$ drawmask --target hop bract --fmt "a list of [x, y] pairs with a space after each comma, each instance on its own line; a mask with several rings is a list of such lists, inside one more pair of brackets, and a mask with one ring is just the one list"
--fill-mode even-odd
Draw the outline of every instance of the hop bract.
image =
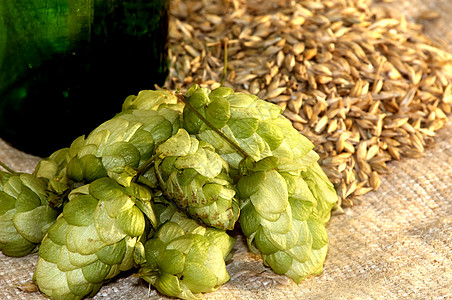
[[30, 174], [12, 174], [4, 172], [0, 172], [0, 249], [5, 255], [18, 257], [26, 255], [35, 250], [44, 237], [48, 229], [55, 221], [59, 213], [59, 211], [48, 205], [47, 200], [48, 195], [45, 181]]
[[127, 188], [121, 186], [112, 179], [105, 177], [72, 191], [69, 197], [70, 201], [65, 205], [62, 213], [48, 231], [40, 246], [38, 262], [34, 275], [34, 279], [43, 293], [54, 299], [81, 299], [97, 292], [103, 283], [123, 271], [131, 269], [135, 265], [133, 257], [135, 247], [141, 237], [145, 232], [147, 222], [144, 215], [136, 204], [151, 201], [151, 192], [146, 188], [133, 183]]
[[41, 159], [38, 163], [33, 173], [37, 177], [44, 180], [47, 184], [48, 199], [47, 200], [51, 206], [61, 208], [66, 200], [67, 195], [78, 183], [68, 177], [66, 173], [66, 168], [69, 157], [69, 148], [63, 148], [57, 150], [48, 157]]
[[162, 293], [166, 295], [183, 299], [202, 299], [202, 293], [215, 291], [223, 284], [227, 282], [230, 278], [225, 266], [225, 261], [236, 241], [224, 231], [212, 228], [207, 228], [198, 224], [183, 213], [169, 205], [165, 208], [160, 208], [160, 214], [157, 218], [162, 222], [152, 239], [148, 240], [145, 245], [145, 261], [138, 275], [150, 283]]

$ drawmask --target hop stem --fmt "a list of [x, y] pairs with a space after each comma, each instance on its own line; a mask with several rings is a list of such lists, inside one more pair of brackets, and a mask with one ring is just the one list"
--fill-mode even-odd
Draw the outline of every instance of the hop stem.
[[235, 148], [246, 158], [250, 157], [251, 156], [236, 143], [222, 132], [221, 130], [217, 128], [211, 123], [188, 101], [187, 100], [181, 92], [178, 92], [177, 95], [185, 104], [210, 128], [213, 130], [222, 138]]
[[1, 161], [0, 162], [0, 166], [4, 168], [7, 171], [12, 174], [16, 174], [18, 173], [11, 168], [5, 164]]
[[136, 175], [133, 179], [132, 182], [137, 182], [139, 176], [140, 176], [148, 171], [150, 167], [154, 164], [155, 159], [159, 156], [159, 153], [156, 153], [150, 158], [137, 170], [137, 174]]

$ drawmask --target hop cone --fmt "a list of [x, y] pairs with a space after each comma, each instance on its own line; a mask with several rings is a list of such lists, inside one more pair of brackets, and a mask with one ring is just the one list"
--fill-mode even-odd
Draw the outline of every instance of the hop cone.
[[269, 266], [278, 274], [284, 274], [291, 278], [297, 283], [309, 276], [321, 273], [323, 269], [323, 263], [327, 254], [328, 239], [324, 223], [318, 210], [318, 202], [300, 173], [290, 172], [280, 172], [274, 164], [276, 160], [272, 158], [267, 158], [255, 164], [254, 168], [239, 180], [237, 187], [238, 193], [242, 206], [240, 221], [243, 232], [247, 238], [248, 245], [253, 252], [260, 253], [265, 264]]
[[[304, 178], [318, 203], [317, 209], [324, 222], [328, 221], [331, 209], [337, 201], [337, 195], [333, 186], [317, 162], [319, 157], [313, 149], [314, 145], [294, 128], [289, 120], [284, 117], [280, 106], [261, 100], [257, 96], [240, 93], [234, 93], [233, 89], [222, 87], [212, 91], [195, 85], [188, 90], [186, 95], [189, 103], [202, 114], [211, 125], [218, 129], [247, 154], [249, 160], [256, 162], [268, 157], [272, 156], [278, 159], [278, 169], [283, 172], [302, 172], [302, 177]], [[200, 140], [205, 141], [212, 145], [216, 150], [228, 163], [231, 168], [230, 175], [235, 181], [241, 177], [244, 158], [243, 154], [221, 136], [207, 124], [197, 116], [190, 107], [185, 106], [183, 113], [183, 127], [190, 133], [195, 135]]]
[[[283, 116], [281, 108], [274, 104], [259, 99], [255, 96], [241, 93], [234, 93], [232, 89], [222, 87], [212, 91], [195, 85], [187, 91], [188, 102], [203, 115], [210, 124], [219, 129], [231, 140], [249, 155], [254, 161], [258, 161], [268, 156], [274, 156], [281, 160], [291, 164], [295, 164], [300, 168], [304, 168], [308, 165], [318, 160], [318, 155], [312, 151], [314, 145], [296, 130], [292, 126], [291, 122]], [[244, 157], [240, 152], [227, 141], [221, 137], [195, 114], [191, 108], [186, 106], [183, 113], [183, 126], [190, 134], [194, 134], [201, 140], [206, 141], [215, 147], [216, 151], [226, 160], [233, 169], [239, 169], [240, 164]]]
[[145, 245], [145, 262], [140, 270], [138, 275], [156, 287], [158, 291], [166, 295], [183, 299], [202, 299], [202, 293], [215, 291], [223, 284], [227, 282], [230, 278], [225, 266], [225, 262], [236, 240], [223, 231], [213, 228], [207, 228], [198, 224], [194, 220], [189, 218], [182, 212], [176, 210], [174, 206], [168, 206], [161, 208], [156, 206], [157, 216], [159, 223], [163, 222], [159, 227], [152, 239], [148, 240]]
[[54, 223], [59, 213], [57, 210], [49, 206], [47, 202], [47, 198], [46, 185], [45, 181], [29, 174], [12, 174], [4, 172], [0, 172], [0, 249], [5, 255], [18, 257], [26, 255], [35, 250], [44, 237], [48, 228]]
[[[238, 180], [237, 191], [241, 206], [240, 219], [242, 230], [247, 237], [249, 247], [256, 253], [261, 253], [264, 263], [270, 266], [276, 273], [285, 274], [297, 282], [310, 275], [321, 272], [326, 254], [328, 241], [324, 225], [329, 219], [331, 209], [337, 200], [336, 192], [317, 162], [319, 157], [313, 149], [314, 145], [294, 128], [289, 120], [282, 115], [280, 107], [259, 99], [255, 96], [237, 93], [228, 88], [220, 88], [212, 91], [194, 85], [187, 93], [188, 102], [207, 120], [201, 120], [191, 107], [185, 106], [183, 114], [183, 126], [192, 134], [212, 145], [231, 167], [230, 173], [234, 180]], [[216, 128], [227, 137], [228, 141], [218, 133]]]
[[39, 249], [39, 257], [34, 276], [40, 290], [48, 296], [54, 299], [79, 299], [97, 292], [103, 282], [134, 266], [134, 249], [140, 238], [145, 232], [146, 219], [136, 204], [150, 203], [151, 194], [148, 189], [140, 185], [133, 183], [127, 188], [121, 186], [112, 179], [105, 177], [72, 191], [69, 197], [70, 201], [64, 206], [62, 214], [58, 218], [55, 224], [50, 227]]
[[[86, 181], [90, 182], [102, 177], [108, 176], [116, 180], [125, 186], [129, 185], [131, 180], [135, 176], [136, 169], [142, 166], [152, 156], [155, 145], [164, 141], [170, 137], [178, 130], [182, 106], [172, 103], [173, 99], [162, 98], [168, 102], [162, 102], [161, 98], [156, 95], [143, 98], [143, 93], [137, 97], [125, 99], [124, 111], [94, 129], [87, 137], [81, 136], [74, 141], [69, 149], [67, 171], [68, 177], [78, 182]], [[142, 107], [147, 109], [138, 109], [137, 106]]]
[[228, 166], [224, 160], [217, 154], [212, 146], [205, 142], [198, 142], [197, 138], [190, 137], [185, 129], [180, 129], [178, 133], [159, 146], [156, 151], [159, 156], [155, 162], [155, 167], [160, 186], [167, 197], [171, 198], [180, 208], [186, 209], [193, 218], [199, 219], [207, 225], [225, 230], [232, 230], [239, 215], [239, 207], [235, 197], [235, 191], [232, 186], [232, 181], [227, 174]]

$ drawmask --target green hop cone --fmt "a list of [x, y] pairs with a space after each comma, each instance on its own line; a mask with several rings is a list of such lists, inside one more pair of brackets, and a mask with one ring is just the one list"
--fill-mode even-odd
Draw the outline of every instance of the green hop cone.
[[[282, 115], [282, 111], [279, 106], [262, 100], [255, 96], [242, 93], [235, 93], [232, 89], [223, 87], [212, 90], [195, 85], [187, 91], [186, 99], [193, 107], [186, 105], [183, 114], [183, 126], [190, 134], [194, 134], [200, 140], [206, 141], [214, 147], [218, 153], [227, 161], [231, 168], [238, 171], [238, 178], [240, 173], [239, 169], [244, 155], [216, 132], [211, 126], [219, 130], [235, 144], [241, 148], [255, 162], [269, 156], [274, 156], [285, 162], [285, 165], [305, 169], [309, 165], [317, 161], [319, 157], [313, 150], [314, 145], [294, 128], [289, 120]], [[193, 110], [194, 107], [210, 124], [203, 122]]]
[[[140, 239], [145, 235], [148, 221], [138, 206], [146, 205], [152, 214], [151, 193], [147, 187], [133, 183], [128, 187], [123, 187], [111, 178], [105, 177], [73, 190], [69, 196], [69, 201], [64, 207], [55, 224], [51, 226], [41, 244], [37, 266], [34, 275], [34, 279], [42, 292], [53, 299], [81, 299], [87, 296], [94, 295], [105, 281], [111, 279], [122, 271], [128, 270], [135, 266], [134, 257], [135, 247], [141, 244]], [[156, 220], [154, 215], [150, 224], [156, 227]]]
[[236, 239], [231, 237], [224, 231], [213, 228], [207, 228], [198, 224], [192, 219], [188, 218], [186, 214], [178, 210], [173, 206], [162, 206], [156, 209], [159, 223], [163, 222], [158, 228], [154, 236], [145, 243], [145, 262], [141, 266], [138, 276], [142, 278], [154, 286], [157, 290], [166, 295], [183, 299], [202, 299], [202, 293], [215, 291], [223, 284], [227, 282], [230, 278], [225, 265], [225, 261], [229, 256]]
[[180, 208], [186, 209], [189, 215], [209, 226], [225, 230], [232, 230], [239, 215], [239, 207], [236, 199], [232, 181], [228, 175], [228, 165], [215, 151], [213, 147], [205, 142], [200, 142], [195, 138], [191, 137], [186, 130], [180, 129], [177, 133], [156, 149], [157, 158], [155, 162], [155, 170], [161, 187], [166, 196], [173, 200]]
[[5, 255], [18, 257], [26, 255], [35, 250], [45, 236], [47, 230], [55, 221], [59, 213], [59, 211], [49, 206], [47, 202], [48, 195], [45, 181], [30, 174], [12, 174], [4, 172], [0, 172], [0, 249]]
[[328, 246], [328, 239], [323, 219], [319, 215], [318, 202], [300, 172], [279, 172], [278, 160], [273, 157], [268, 157], [256, 163], [237, 183], [238, 196], [241, 203], [241, 211], [240, 222], [242, 230], [247, 239], [249, 247], [254, 253], [260, 253], [265, 264], [269, 266], [277, 273], [286, 275], [298, 283], [305, 278], [322, 272]]
[[111, 119], [105, 122], [92, 131], [87, 137], [81, 136], [72, 143], [69, 152], [71, 158], [67, 166], [67, 175], [72, 179], [79, 182], [85, 181], [90, 182], [96, 179], [107, 176], [113, 178], [125, 186], [129, 185], [137, 170], [151, 158], [156, 144], [163, 142], [174, 134], [179, 127], [179, 118], [181, 112], [167, 107], [163, 107], [156, 110], [127, 110], [120, 113]]

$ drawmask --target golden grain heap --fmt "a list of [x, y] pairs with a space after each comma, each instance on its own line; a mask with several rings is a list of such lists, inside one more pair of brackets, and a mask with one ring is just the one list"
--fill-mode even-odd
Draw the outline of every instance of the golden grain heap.
[[[225, 73], [224, 84], [240, 91], [256, 94], [261, 98], [279, 105], [284, 109], [284, 115], [292, 121], [295, 128], [312, 141], [321, 157], [321, 165], [337, 189], [342, 206], [353, 205], [353, 198], [379, 188], [381, 174], [389, 173], [388, 162], [405, 157], [418, 157], [422, 155], [427, 144], [431, 144], [436, 131], [444, 125], [451, 110], [452, 98], [452, 56], [445, 47], [434, 43], [423, 34], [420, 26], [409, 22], [403, 17], [394, 17], [382, 9], [371, 8], [367, 0], [323, 0], [297, 1], [269, 0], [183, 0], [173, 0], [171, 10], [169, 52], [171, 66], [166, 88], [183, 90], [194, 83], [211, 88], [218, 87]], [[227, 70], [223, 69], [226, 56]]]

